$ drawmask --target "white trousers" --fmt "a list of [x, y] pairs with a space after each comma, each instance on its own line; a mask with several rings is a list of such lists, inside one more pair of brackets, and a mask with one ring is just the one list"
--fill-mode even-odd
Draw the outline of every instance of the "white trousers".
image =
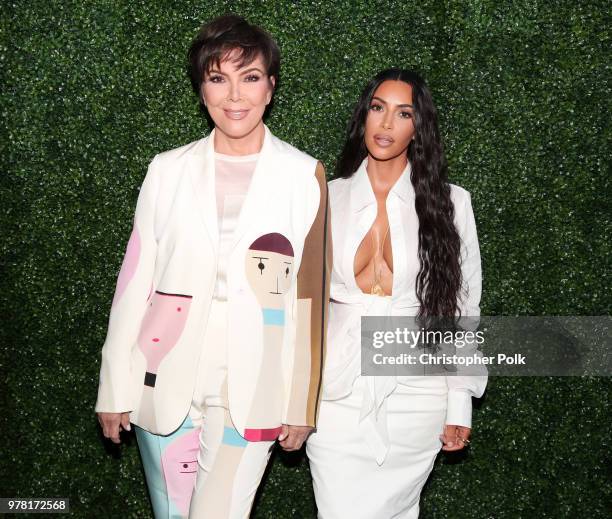
[[418, 518], [420, 493], [442, 446], [439, 436], [443, 431], [447, 401], [447, 387], [444, 377], [405, 377], [386, 401], [390, 450], [383, 464], [379, 466], [358, 424], [365, 385], [364, 378], [358, 377], [351, 394], [339, 400], [321, 402], [317, 430], [308, 440], [307, 447], [319, 519], [414, 519]]

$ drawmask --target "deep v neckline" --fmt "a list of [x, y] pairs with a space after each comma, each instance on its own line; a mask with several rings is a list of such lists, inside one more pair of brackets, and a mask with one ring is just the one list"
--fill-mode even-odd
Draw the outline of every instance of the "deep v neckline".
[[[356, 265], [355, 260], [358, 251], [376, 219], [378, 212], [377, 201], [367, 171], [368, 158], [366, 157], [352, 177], [348, 186], [348, 206], [346, 214], [342, 216], [342, 232], [346, 234], [346, 241], [342, 247], [342, 266], [344, 285], [354, 296], [374, 297], [360, 288], [357, 279], [362, 269], [355, 273], [356, 267], [365, 267], [364, 262]], [[402, 175], [389, 191], [385, 204], [386, 213], [390, 227], [387, 248], [390, 244], [393, 270], [392, 285], [389, 291], [394, 299], [403, 297], [406, 283], [411, 284], [408, 277], [417, 275], [413, 262], [408, 262], [407, 249], [411, 251], [417, 247], [417, 234], [408, 230], [418, 227], [418, 220], [413, 210], [405, 209], [406, 205], [414, 207], [414, 192], [411, 181], [411, 170], [409, 162]]]
[[[374, 230], [378, 216], [378, 205], [377, 208], [377, 215], [365, 234], [363, 236], [352, 253], [352, 272], [354, 282], [359, 291], [365, 294], [383, 296], [391, 296], [393, 291], [393, 286], [394, 278], [392, 264], [393, 266], [393, 249], [390, 235], [390, 223], [385, 206], [386, 228], [382, 241], [380, 239], [377, 247], [374, 242]], [[363, 248], [367, 249], [365, 241], [370, 239], [369, 253], [367, 257], [367, 262], [356, 272], [356, 265], [357, 259]], [[389, 239], [391, 267], [385, 258], [385, 244], [387, 239]], [[371, 270], [371, 273], [365, 282], [360, 282], [360, 277], [363, 274], [367, 275]], [[388, 288], [390, 293], [385, 292], [384, 285]], [[366, 284], [369, 286], [365, 291]]]

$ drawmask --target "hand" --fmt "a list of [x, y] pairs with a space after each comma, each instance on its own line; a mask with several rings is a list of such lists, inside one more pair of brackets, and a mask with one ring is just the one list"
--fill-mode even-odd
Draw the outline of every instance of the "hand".
[[102, 428], [104, 437], [109, 438], [115, 443], [118, 444], [121, 442], [119, 434], [121, 430], [125, 430], [130, 431], [131, 429], [129, 417], [129, 412], [119, 413], [110, 413], [102, 412], [98, 414], [98, 420]]
[[307, 438], [313, 430], [313, 427], [307, 426], [299, 426], [283, 424], [281, 433], [278, 438], [280, 446], [286, 451], [295, 451], [300, 449]]
[[444, 433], [440, 435], [440, 439], [444, 445], [443, 444], [442, 450], [447, 451], [456, 451], [462, 449], [468, 445], [471, 429], [467, 427], [446, 424], [444, 427]]

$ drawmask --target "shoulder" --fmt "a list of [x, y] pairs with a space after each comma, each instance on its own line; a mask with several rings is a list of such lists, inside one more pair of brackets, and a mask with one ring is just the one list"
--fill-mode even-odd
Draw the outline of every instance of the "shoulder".
[[337, 178], [328, 182], [328, 185], [330, 200], [333, 198], [335, 199], [342, 198], [348, 195], [350, 188], [351, 182], [351, 178]]
[[449, 184], [450, 188], [450, 193], [451, 199], [456, 208], [459, 209], [463, 208], [467, 205], [471, 205], [471, 195], [467, 190], [460, 186], [453, 184]]
[[315, 158], [271, 134], [271, 142], [274, 152], [277, 156], [277, 160], [282, 162], [285, 167], [285, 171], [293, 173], [294, 179], [296, 176], [306, 179], [311, 179], [316, 175], [320, 175], [319, 171], [324, 171], [322, 164]]
[[144, 180], [143, 185], [157, 186], [157, 190], [171, 191], [178, 185], [179, 179], [183, 176], [179, 173], [185, 169], [180, 166], [189, 157], [194, 157], [203, 150], [207, 137], [205, 137], [182, 146], [156, 154], [149, 164], [147, 173]]
[[460, 232], [465, 232], [465, 227], [466, 225], [474, 227], [474, 212], [472, 207], [471, 196], [467, 190], [459, 186], [450, 183], [451, 189], [451, 199], [453, 203], [455, 211], [454, 219]]
[[163, 164], [174, 163], [176, 160], [180, 160], [203, 152], [204, 146], [209, 136], [205, 137], [181, 146], [157, 154], [153, 159], [152, 163]]

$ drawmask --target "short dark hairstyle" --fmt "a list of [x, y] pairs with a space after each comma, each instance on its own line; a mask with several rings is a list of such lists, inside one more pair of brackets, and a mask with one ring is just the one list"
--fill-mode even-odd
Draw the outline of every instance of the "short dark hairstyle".
[[269, 33], [257, 26], [249, 23], [242, 17], [235, 15], [224, 15], [214, 19], [203, 26], [192, 43], [188, 52], [188, 71], [193, 88], [201, 101], [201, 87], [205, 74], [209, 72], [213, 66], [219, 67], [222, 60], [233, 50], [239, 50], [238, 54], [233, 61], [240, 67], [248, 65], [260, 55], [266, 68], [267, 76], [274, 77], [277, 84], [279, 80], [280, 62], [280, 51], [276, 43]]

